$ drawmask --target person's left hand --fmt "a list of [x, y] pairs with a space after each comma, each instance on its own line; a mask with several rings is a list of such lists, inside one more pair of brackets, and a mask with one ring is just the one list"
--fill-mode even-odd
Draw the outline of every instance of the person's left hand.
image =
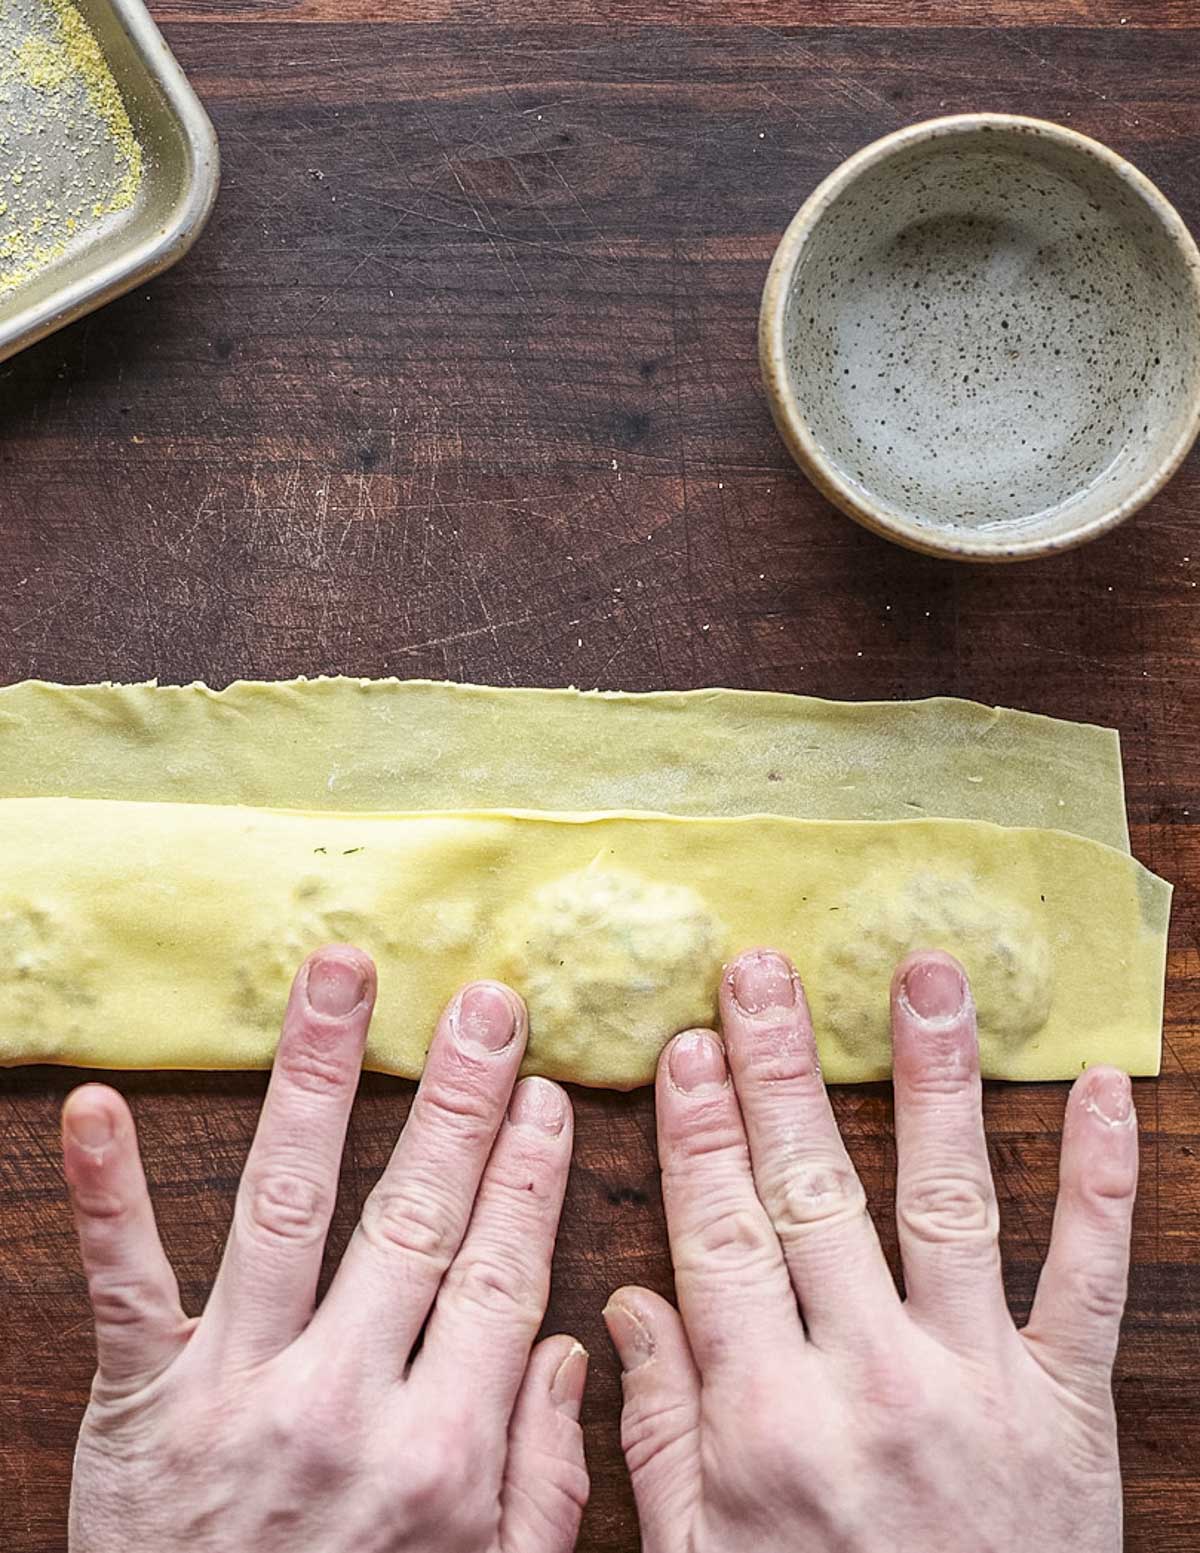
[[128, 1108], [113, 1090], [90, 1084], [70, 1095], [64, 1110], [65, 1160], [96, 1324], [99, 1367], [76, 1453], [69, 1534], [72, 1553], [174, 1553], [569, 1553], [588, 1489], [578, 1417], [588, 1356], [572, 1339], [554, 1336], [530, 1350], [545, 1311], [552, 1250], [571, 1154], [572, 1114], [565, 1092], [543, 1079], [515, 1082], [528, 1034], [525, 1008], [515, 993], [495, 983], [474, 983], [453, 1000], [439, 1025], [407, 1123], [323, 1303], [313, 1309], [345, 1135], [375, 995], [375, 970], [364, 954], [339, 946], [313, 955], [296, 979], [260, 1124], [244, 1171], [224, 1261], [204, 1315], [188, 1320], [157, 1233]]

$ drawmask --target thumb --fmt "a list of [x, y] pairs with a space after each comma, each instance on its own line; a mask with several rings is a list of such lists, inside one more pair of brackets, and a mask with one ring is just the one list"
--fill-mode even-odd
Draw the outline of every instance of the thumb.
[[157, 1376], [181, 1350], [190, 1326], [180, 1306], [177, 1284], [158, 1237], [129, 1109], [116, 1091], [91, 1083], [71, 1093], [62, 1112], [64, 1161], [95, 1324], [99, 1380], [111, 1391], [124, 1395]]
[[590, 1487], [579, 1420], [589, 1356], [580, 1344], [568, 1336], [555, 1336], [540, 1342], [531, 1355], [512, 1416], [501, 1506], [501, 1546], [505, 1553], [569, 1553], [574, 1548]]
[[621, 1429], [623, 1447], [638, 1507], [644, 1553], [668, 1553], [691, 1546], [691, 1527], [700, 1492], [700, 1382], [681, 1319], [670, 1303], [643, 1288], [618, 1289], [603, 1313], [622, 1365], [624, 1400]]

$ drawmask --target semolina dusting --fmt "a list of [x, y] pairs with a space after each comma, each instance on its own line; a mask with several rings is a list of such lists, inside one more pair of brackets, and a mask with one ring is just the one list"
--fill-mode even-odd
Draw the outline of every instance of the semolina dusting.
[[68, 244], [89, 234], [101, 221], [132, 206], [142, 183], [143, 154], [118, 87], [93, 32], [70, 0], [6, 0], [0, 8], [0, 297], [15, 290], [66, 253]]

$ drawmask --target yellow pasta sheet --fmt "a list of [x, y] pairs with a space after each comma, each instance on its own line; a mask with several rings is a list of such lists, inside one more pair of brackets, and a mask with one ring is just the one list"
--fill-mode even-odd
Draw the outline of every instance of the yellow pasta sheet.
[[984, 1072], [1009, 1079], [1062, 1079], [1101, 1059], [1143, 1074], [1157, 1072], [1169, 887], [1120, 851], [1059, 831], [1000, 828], [986, 823], [937, 819], [893, 823], [494, 812], [391, 814], [280, 811], [221, 806], [17, 797], [0, 802], [0, 1059], [122, 1067], [258, 1067], [270, 1062], [289, 979], [304, 954], [330, 939], [358, 942], [379, 962], [381, 995], [367, 1060], [374, 1069], [417, 1076], [441, 1004], [463, 981], [480, 976], [505, 977], [529, 1000], [532, 1034], [527, 1070], [581, 1083], [626, 1088], [649, 1082], [663, 1041], [680, 1028], [711, 1021], [721, 963], [748, 945], [775, 944], [797, 958], [809, 989], [825, 1071], [832, 1081], [878, 1080], [890, 1071], [886, 992], [894, 962], [911, 947], [944, 947], [964, 960], [977, 991]]
[[1067, 830], [1128, 850], [1119, 741], [1114, 731], [945, 698], [913, 702], [843, 703], [770, 693], [717, 690], [630, 695], [555, 689], [500, 689], [423, 681], [322, 679], [281, 683], [238, 682], [223, 690], [152, 685], [63, 687], [32, 681], [0, 689], [0, 797], [67, 796], [128, 800], [248, 804], [282, 808], [391, 811], [513, 808], [559, 811], [651, 810], [684, 815], [776, 814], [809, 819], [888, 820], [938, 816]]

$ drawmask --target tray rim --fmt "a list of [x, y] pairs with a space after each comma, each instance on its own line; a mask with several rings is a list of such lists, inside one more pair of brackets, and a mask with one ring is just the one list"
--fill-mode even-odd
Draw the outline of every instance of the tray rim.
[[216, 132], [204, 108], [142, 0], [102, 0], [126, 32], [150, 78], [159, 89], [186, 142], [190, 165], [182, 198], [176, 202], [169, 221], [50, 294], [0, 320], [0, 363], [170, 267], [188, 251], [204, 228], [215, 202], [220, 182], [220, 153]]

